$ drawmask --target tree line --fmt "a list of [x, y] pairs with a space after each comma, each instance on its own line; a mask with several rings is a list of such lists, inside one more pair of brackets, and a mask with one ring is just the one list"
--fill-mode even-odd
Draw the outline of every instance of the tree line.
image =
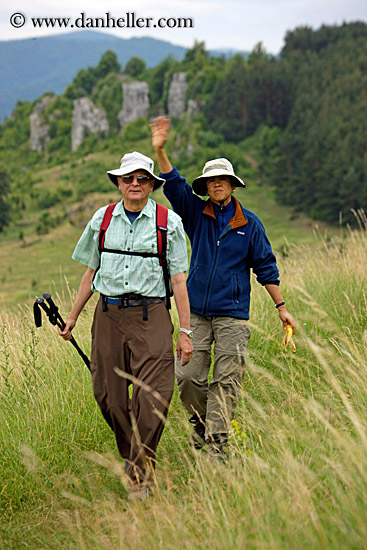
[[367, 103], [367, 25], [361, 22], [334, 27], [323, 26], [317, 32], [305, 26], [288, 33], [285, 38], [285, 44], [279, 59], [269, 58], [259, 46], [245, 63], [238, 55], [227, 63], [221, 79], [217, 81], [212, 95], [205, 108], [205, 118], [210, 126], [229, 140], [237, 142], [255, 133], [259, 136], [260, 167], [263, 181], [274, 187], [277, 200], [309, 215], [314, 218], [337, 223], [340, 213], [346, 221], [352, 219], [351, 209], [367, 208], [367, 142], [366, 137]]

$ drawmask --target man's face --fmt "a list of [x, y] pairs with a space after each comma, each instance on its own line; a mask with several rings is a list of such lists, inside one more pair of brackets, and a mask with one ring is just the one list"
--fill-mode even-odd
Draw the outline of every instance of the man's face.
[[147, 201], [150, 193], [153, 191], [154, 181], [148, 173], [144, 170], [137, 170], [127, 175], [118, 177], [118, 186], [123, 196], [126, 207], [128, 208], [129, 203], [138, 204], [140, 203], [144, 205]]
[[208, 194], [213, 203], [219, 204], [223, 203], [227, 205], [230, 200], [233, 188], [232, 182], [229, 176], [220, 175], [220, 176], [211, 177], [207, 179], [207, 188]]

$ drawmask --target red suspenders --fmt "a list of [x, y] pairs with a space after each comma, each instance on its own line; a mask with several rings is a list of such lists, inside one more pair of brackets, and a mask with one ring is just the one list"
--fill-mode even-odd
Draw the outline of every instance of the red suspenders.
[[166, 305], [167, 309], [170, 309], [170, 290], [169, 279], [170, 281], [166, 256], [167, 248], [167, 231], [168, 209], [163, 205], [156, 203], [156, 221], [157, 243], [157, 253], [150, 253], [126, 251], [121, 250], [107, 249], [104, 247], [105, 235], [110, 223], [114, 209], [118, 203], [114, 203], [107, 206], [100, 229], [98, 241], [100, 253], [106, 252], [113, 253], [146, 257], [157, 257], [162, 267], [164, 280], [166, 291]]

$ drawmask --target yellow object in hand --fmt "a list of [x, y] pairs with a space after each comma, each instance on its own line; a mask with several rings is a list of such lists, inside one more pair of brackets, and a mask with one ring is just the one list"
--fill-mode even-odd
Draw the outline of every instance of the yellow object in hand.
[[282, 346], [285, 347], [289, 344], [289, 346], [292, 351], [292, 352], [296, 352], [296, 347], [293, 341], [293, 330], [291, 325], [289, 324], [287, 324], [286, 331], [286, 333], [282, 342]]

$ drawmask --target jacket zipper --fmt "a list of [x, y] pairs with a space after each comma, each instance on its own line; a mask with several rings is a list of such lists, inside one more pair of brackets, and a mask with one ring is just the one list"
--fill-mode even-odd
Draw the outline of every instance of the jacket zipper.
[[218, 239], [217, 244], [216, 250], [215, 257], [210, 274], [209, 281], [205, 298], [203, 312], [203, 316], [207, 315], [207, 309], [212, 283], [214, 272], [215, 274], [218, 259], [219, 251], [220, 239]]
[[[209, 282], [204, 302], [203, 313], [204, 316], [207, 315], [207, 310], [210, 293], [214, 274], [216, 270], [218, 259], [219, 252], [220, 240], [221, 235], [219, 235], [216, 248], [215, 256], [211, 271], [210, 273]], [[226, 230], [228, 226], [223, 230], [222, 236], [223, 236], [229, 231], [226, 231]], [[223, 212], [224, 206], [222, 205], [221, 204], [220, 211], [223, 216]], [[215, 220], [217, 228], [219, 234], [219, 225], [217, 220]]]

